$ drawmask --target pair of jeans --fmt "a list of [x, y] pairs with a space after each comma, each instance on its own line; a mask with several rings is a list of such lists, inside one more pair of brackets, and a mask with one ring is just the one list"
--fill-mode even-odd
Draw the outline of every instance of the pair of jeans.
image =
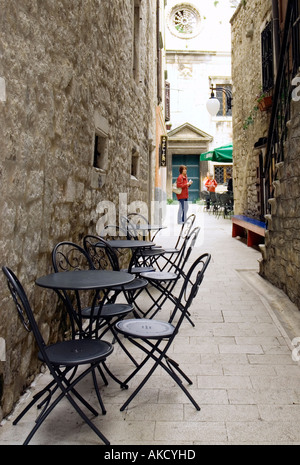
[[185, 222], [187, 218], [188, 204], [188, 199], [178, 199], [179, 205], [178, 214], [178, 218], [177, 220], [178, 224], [181, 224]]

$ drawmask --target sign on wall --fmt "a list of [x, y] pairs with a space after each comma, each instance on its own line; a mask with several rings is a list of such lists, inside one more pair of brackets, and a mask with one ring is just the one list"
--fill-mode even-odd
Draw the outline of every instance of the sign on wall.
[[166, 162], [167, 144], [167, 137], [165, 136], [161, 136], [160, 153], [160, 165], [161, 167], [165, 167], [166, 166]]

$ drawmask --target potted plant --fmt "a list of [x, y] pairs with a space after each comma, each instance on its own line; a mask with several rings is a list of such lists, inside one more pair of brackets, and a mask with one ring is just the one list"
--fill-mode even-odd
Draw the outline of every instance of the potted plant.
[[259, 95], [257, 97], [257, 105], [260, 110], [261, 111], [265, 111], [272, 107], [272, 97], [261, 91]]
[[263, 111], [265, 111], [272, 107], [272, 96], [270, 96], [265, 93], [261, 90], [260, 89], [260, 93], [256, 96], [256, 103], [255, 105], [250, 112], [249, 116], [246, 118], [243, 124], [243, 129], [246, 130], [250, 125], [254, 123], [254, 119], [256, 114], [258, 110]]

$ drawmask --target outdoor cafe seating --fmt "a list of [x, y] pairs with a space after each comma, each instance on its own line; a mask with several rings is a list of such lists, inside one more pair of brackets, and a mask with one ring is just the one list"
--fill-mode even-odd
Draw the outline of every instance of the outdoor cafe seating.
[[[114, 271], [120, 271], [120, 267], [119, 258], [116, 250], [124, 247], [125, 248], [140, 246], [140, 240], [137, 244], [135, 241], [126, 240], [106, 241], [102, 237], [94, 235], [86, 235], [83, 240], [84, 248], [93, 262], [95, 269], [105, 269], [109, 265]], [[136, 292], [144, 289], [148, 285], [148, 281], [145, 279], [138, 276], [143, 270], [152, 271], [152, 267], [146, 269], [139, 266], [138, 269], [134, 266], [134, 258], [132, 258], [127, 269], [121, 271], [126, 271], [134, 275], [133, 281], [123, 286], [115, 286], [110, 290], [114, 291], [116, 296], [122, 293], [125, 297], [127, 302], [132, 305], [134, 300], [134, 296]], [[114, 247], [115, 243], [118, 247]], [[133, 311], [135, 310], [133, 305]]]
[[[183, 380], [192, 385], [191, 379], [177, 363], [169, 357], [169, 350], [185, 318], [194, 326], [189, 310], [204, 276], [205, 271], [211, 258], [209, 254], [201, 254], [187, 270], [187, 264], [199, 233], [200, 229], [196, 227], [191, 231], [195, 219], [192, 215], [182, 228], [174, 248], [166, 249], [166, 254], [176, 258], [166, 260], [167, 266], [161, 265], [164, 269], [144, 272], [137, 260], [141, 250], [150, 250], [156, 243], [129, 238], [107, 240], [95, 235], [86, 235], [83, 240], [83, 247], [70, 241], [62, 241], [55, 245], [51, 254], [54, 272], [36, 279], [36, 284], [41, 287], [54, 290], [61, 300], [69, 318], [71, 332], [65, 334], [66, 340], [47, 346], [43, 339], [24, 290], [14, 273], [7, 267], [2, 268], [22, 322], [25, 328], [33, 331], [39, 350], [38, 359], [46, 365], [52, 377], [47, 386], [39, 391], [15, 420], [13, 424], [17, 424], [31, 407], [37, 404], [41, 411], [30, 433], [23, 443], [28, 444], [38, 429], [51, 412], [62, 399], [66, 398], [81, 417], [107, 446], [109, 441], [94, 424], [83, 410], [83, 407], [94, 415], [98, 415], [97, 409], [80, 394], [77, 386], [87, 375], [91, 376], [98, 403], [103, 415], [106, 411], [101, 395], [97, 375], [101, 376], [102, 381], [107, 385], [106, 373], [122, 388], [129, 388], [128, 383], [152, 360], [154, 364], [120, 409], [124, 410], [128, 406], [159, 366], [169, 375], [182, 390], [197, 410], [201, 408], [188, 390], [183, 384]], [[116, 342], [134, 365], [132, 370], [123, 380], [114, 375], [113, 361], [108, 368], [106, 360], [113, 352]], [[125, 272], [121, 270], [117, 251], [121, 248], [132, 248], [131, 262]], [[173, 308], [167, 321], [156, 320], [155, 316], [163, 306], [167, 299], [172, 303]], [[134, 354], [126, 339], [145, 354], [142, 360]], [[146, 304], [143, 296], [144, 292], [151, 296], [151, 304]], [[141, 294], [144, 306], [136, 306], [136, 299]], [[111, 333], [112, 342], [102, 339], [107, 333]], [[175, 293], [175, 287], [181, 278], [182, 283]], [[123, 294], [127, 302], [119, 302]], [[150, 291], [154, 288], [156, 296]], [[137, 266], [142, 269], [133, 271]]]
[[[145, 290], [151, 302], [146, 309], [143, 308], [144, 298], [142, 294], [142, 299], [138, 299], [140, 292], [137, 293], [134, 298], [134, 304], [142, 316], [152, 318], [157, 314], [167, 300], [174, 302], [176, 298], [174, 293], [176, 285], [180, 279], [185, 279], [187, 262], [194, 247], [200, 231], [200, 227], [195, 227], [184, 240], [184, 246], [180, 252], [178, 259], [167, 271], [161, 271], [141, 273], [141, 277], [147, 279], [149, 286]], [[189, 316], [188, 312], [186, 312], [186, 317], [190, 322], [194, 327], [194, 325]]]
[[39, 350], [38, 359], [47, 366], [52, 380], [34, 396], [31, 402], [27, 405], [13, 422], [15, 426], [31, 408], [39, 402], [40, 412], [31, 431], [25, 440], [23, 445], [27, 445], [45, 420], [62, 399], [66, 399], [85, 422], [105, 444], [109, 446], [109, 441], [94, 424], [82, 409], [84, 407], [95, 416], [99, 415], [97, 411], [77, 390], [77, 386], [87, 375], [92, 374], [94, 381], [95, 390], [102, 413], [105, 414], [105, 409], [96, 380], [95, 370], [100, 367], [113, 352], [113, 345], [101, 339], [73, 339], [60, 342], [50, 345], [46, 344], [40, 331], [24, 288], [14, 273], [7, 267], [2, 267], [11, 294], [17, 309], [18, 315], [26, 331], [32, 332]]
[[183, 384], [182, 377], [191, 385], [192, 381], [179, 366], [168, 354], [170, 347], [178, 333], [183, 322], [184, 318], [188, 316], [189, 309], [193, 301], [197, 294], [199, 287], [203, 280], [205, 271], [209, 263], [211, 258], [210, 254], [203, 254], [195, 260], [187, 272], [178, 297], [174, 299], [174, 308], [168, 321], [164, 321], [144, 318], [130, 319], [126, 319], [116, 323], [116, 330], [122, 334], [136, 347], [146, 354], [144, 358], [123, 383], [127, 385], [145, 366], [148, 361], [154, 361], [154, 363], [136, 388], [119, 410], [123, 411], [139, 392], [158, 367], [162, 367], [171, 377], [182, 390], [197, 410], [201, 410], [198, 404]]
[[[93, 299], [91, 303], [91, 289], [87, 289], [84, 296], [84, 289], [66, 289], [57, 291], [64, 302], [69, 315], [72, 329], [72, 338], [80, 338], [93, 337], [100, 339], [109, 331], [123, 350], [129, 357], [134, 364], [135, 361], [124, 346], [114, 328], [114, 323], [123, 318], [134, 310], [133, 306], [127, 302], [116, 302], [116, 292], [111, 290], [112, 285], [107, 289], [102, 289], [102, 294], [93, 292]], [[55, 272], [68, 272], [76, 270], [94, 270], [96, 269], [92, 260], [88, 253], [79, 245], [68, 241], [59, 242], [53, 249], [52, 254], [52, 263]], [[115, 381], [119, 382], [119, 380], [106, 370]], [[88, 325], [84, 326], [84, 320], [88, 320]], [[75, 292], [75, 303], [73, 296]], [[109, 264], [106, 260], [105, 265]], [[86, 303], [85, 307], [82, 303]]]
[[[132, 216], [121, 216], [120, 221], [121, 221], [122, 229], [126, 231], [128, 239], [132, 239], [138, 241], [140, 238], [141, 232], [144, 240], [147, 234], [150, 234], [151, 230], [154, 229], [156, 233], [152, 236], [151, 241], [153, 241], [159, 231], [165, 227], [158, 225], [152, 225], [147, 222], [146, 218], [141, 215], [136, 216], [135, 218], [144, 218], [143, 222], [138, 221], [134, 222], [131, 220]], [[147, 266], [153, 267], [157, 258], [164, 253], [164, 249], [162, 247], [154, 245], [153, 243], [153, 247], [145, 249], [140, 249], [137, 251], [135, 256], [136, 260], [143, 264], [144, 267]]]
[[151, 263], [160, 271], [171, 271], [172, 267], [174, 269], [175, 266], [180, 257], [185, 245], [191, 231], [196, 218], [196, 214], [191, 214], [185, 221], [182, 225], [179, 232], [175, 245], [172, 247], [163, 247], [163, 253], [161, 253], [154, 258], [152, 257]]
[[139, 213], [135, 212], [136, 213], [128, 213], [126, 217], [124, 215], [120, 217], [120, 221], [122, 229], [126, 231], [128, 238], [133, 238], [137, 240], [141, 239], [145, 240], [154, 241], [158, 233], [163, 229], [165, 229], [165, 226], [158, 224], [153, 224], [149, 222], [147, 218], [143, 215]]

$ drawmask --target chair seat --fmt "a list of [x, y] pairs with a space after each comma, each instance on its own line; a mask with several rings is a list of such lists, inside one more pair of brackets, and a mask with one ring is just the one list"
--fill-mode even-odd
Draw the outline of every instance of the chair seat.
[[153, 271], [155, 272], [145, 273], [141, 273], [141, 277], [148, 279], [153, 281], [154, 280], [162, 282], [165, 281], [171, 281], [177, 279], [178, 279], [178, 275], [174, 273], [170, 272], [166, 272], [160, 271], [162, 272], [157, 272]]
[[[94, 310], [93, 317], [96, 318], [98, 314], [98, 311], [101, 310], [101, 318], [105, 319], [126, 314], [133, 310], [133, 306], [128, 304], [118, 303], [112, 303], [108, 304], [104, 304], [102, 308], [98, 306], [96, 306]], [[81, 313], [83, 318], [90, 318], [91, 316], [91, 307], [87, 307], [87, 308], [82, 309]]]
[[180, 252], [180, 250], [175, 248], [166, 248], [164, 249], [165, 253], [170, 253], [175, 254]]
[[[103, 340], [87, 339], [83, 339], [81, 340], [73, 340], [65, 341], [46, 347], [46, 353], [52, 364], [57, 365], [70, 366], [88, 364], [103, 360], [113, 352], [113, 346], [109, 343]], [[40, 352], [38, 355], [40, 360], [44, 361], [43, 357]]]
[[144, 257], [149, 257], [153, 256], [162, 255], [165, 253], [165, 249], [159, 248], [152, 248], [150, 249], [145, 249], [140, 251], [138, 255]]
[[167, 322], [158, 320], [145, 319], [141, 318], [142, 319], [129, 319], [123, 320], [115, 324], [116, 329], [121, 333], [126, 336], [140, 338], [150, 339], [154, 339], [167, 338], [172, 336], [175, 329], [173, 325]]
[[148, 285], [148, 281], [146, 281], [146, 279], [139, 278], [135, 278], [132, 282], [122, 286], [116, 286], [111, 288], [111, 290], [128, 291], [132, 291], [146, 287]]
[[[132, 267], [130, 273], [135, 274], [140, 274], [142, 272], [150, 272], [155, 271], [155, 268], [151, 266], [139, 266], [135, 267]], [[127, 272], [129, 272], [128, 269], [122, 269], [122, 271]]]

